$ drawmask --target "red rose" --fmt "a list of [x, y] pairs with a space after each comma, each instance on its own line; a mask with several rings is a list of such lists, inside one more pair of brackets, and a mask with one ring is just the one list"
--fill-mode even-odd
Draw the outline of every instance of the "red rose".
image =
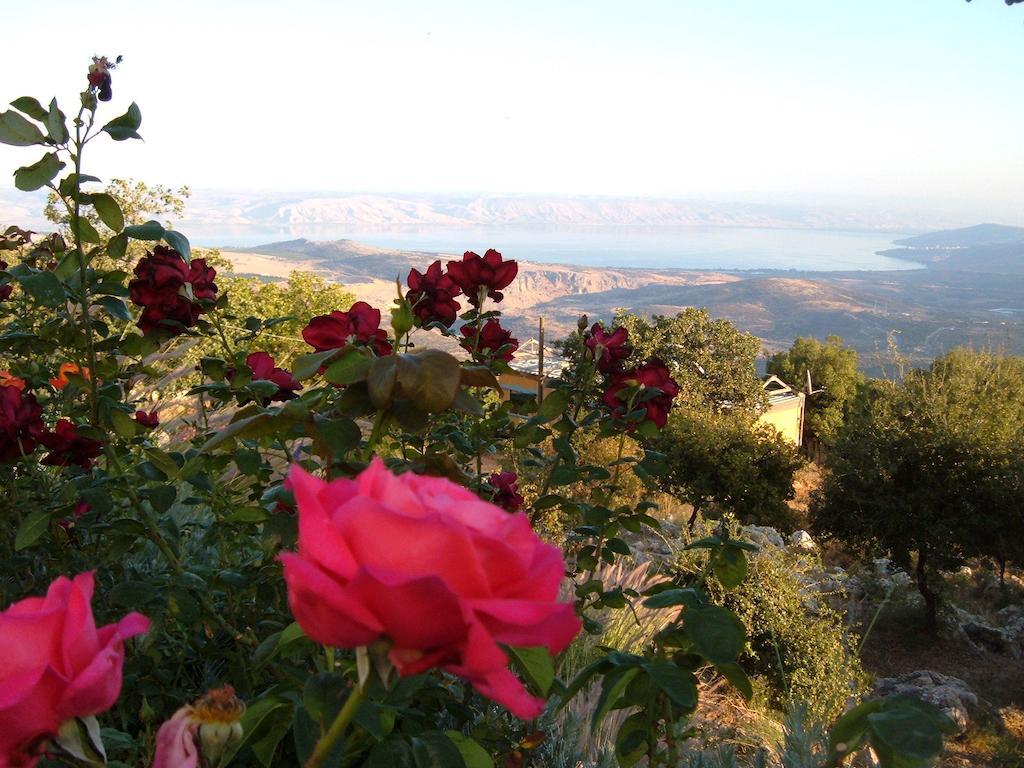
[[518, 477], [516, 473], [504, 471], [499, 473], [493, 473], [489, 478], [488, 482], [494, 492], [492, 499], [494, 503], [511, 512], [520, 511], [524, 505], [524, 499], [518, 490], [517, 483]]
[[407, 281], [410, 289], [406, 296], [414, 314], [419, 319], [421, 326], [430, 322], [439, 322], [449, 328], [455, 321], [461, 305], [453, 299], [462, 291], [449, 275], [443, 274], [440, 259], [431, 264], [423, 274], [414, 268], [410, 270]]
[[488, 249], [483, 258], [471, 251], [465, 252], [462, 262], [452, 261], [448, 262], [448, 275], [465, 293], [470, 304], [479, 309], [481, 289], [486, 289], [488, 297], [497, 302], [503, 300], [503, 295], [500, 291], [510, 285], [517, 275], [518, 266], [516, 261], [504, 261], [501, 254], [493, 249]]
[[632, 353], [632, 348], [626, 343], [628, 338], [628, 330], [623, 327], [617, 327], [610, 333], [606, 333], [603, 327], [596, 322], [592, 327], [589, 336], [586, 340], [585, 345], [595, 357], [598, 370], [604, 373], [613, 373], [621, 370], [623, 361]]
[[97, 92], [97, 98], [101, 101], [110, 101], [112, 97], [111, 80], [110, 70], [115, 68], [116, 64], [111, 62], [105, 57], [93, 57], [93, 63], [89, 66], [87, 76], [90, 91], [96, 88]]
[[624, 415], [626, 403], [622, 396], [624, 390], [632, 386], [660, 390], [648, 399], [638, 398], [634, 408], [638, 409], [642, 408], [646, 411], [645, 420], [654, 423], [659, 429], [665, 426], [674, 398], [679, 392], [678, 384], [671, 376], [666, 365], [656, 358], [634, 370], [618, 374], [614, 378], [612, 384], [603, 396], [603, 401], [617, 415]]
[[174, 334], [180, 333], [181, 328], [194, 326], [202, 313], [207, 311], [197, 300], [212, 300], [216, 298], [217, 288], [214, 282], [216, 271], [207, 265], [204, 259], [196, 259], [188, 265], [176, 250], [159, 245], [139, 261], [134, 270], [136, 277], [129, 284], [130, 299], [144, 309], [137, 323], [144, 334], [158, 329]]
[[65, 466], [76, 465], [87, 471], [92, 465], [92, 461], [101, 453], [102, 445], [99, 441], [79, 435], [77, 426], [65, 419], [61, 419], [55, 426], [54, 431], [42, 433], [39, 441], [51, 451], [40, 463], [55, 466]]
[[[0, 286], [0, 301], [8, 299], [13, 291], [13, 284], [8, 283], [4, 285]], [[0, 271], [5, 271], [9, 265], [4, 261], [0, 259]]]
[[472, 354], [475, 359], [484, 359], [488, 358], [510, 362], [519, 346], [517, 338], [512, 337], [511, 331], [501, 327], [500, 322], [497, 318], [491, 318], [485, 322], [477, 337], [477, 324], [466, 324], [461, 327], [460, 332], [465, 338], [459, 342], [461, 346]]
[[379, 356], [390, 354], [392, 350], [386, 331], [380, 328], [381, 312], [365, 302], [358, 301], [347, 311], [333, 311], [328, 315], [323, 315], [312, 318], [302, 333], [303, 339], [318, 352], [334, 349], [340, 349], [352, 342], [358, 342], [371, 348]]
[[147, 412], [141, 410], [137, 410], [134, 417], [137, 423], [148, 429], [153, 429], [159, 426], [159, 416], [157, 411], [155, 409], [147, 413]]
[[299, 552], [281, 554], [292, 612], [306, 633], [316, 642], [344, 648], [361, 647], [383, 638], [391, 642], [389, 657], [403, 676], [438, 667], [468, 680], [480, 692], [524, 719], [538, 716], [544, 702], [531, 696], [508, 668], [508, 658], [498, 643], [520, 646], [543, 646], [555, 654], [567, 646], [581, 627], [572, 605], [558, 601], [565, 565], [559, 549], [542, 541], [533, 531], [524, 513], [510, 514], [444, 478], [391, 474], [377, 457], [358, 478], [323, 482], [294, 465], [289, 475], [299, 510]]
[[56, 735], [62, 723], [73, 718], [94, 716], [110, 708], [118, 697], [121, 687], [125, 640], [147, 631], [149, 620], [141, 614], [131, 613], [116, 623], [97, 628], [90, 605], [94, 588], [93, 573], [83, 573], [71, 579], [60, 577], [51, 584], [45, 597], [30, 597], [13, 604], [0, 614], [0, 636], [4, 641], [4, 662], [0, 669], [0, 766], [34, 766], [47, 740]]
[[[266, 406], [272, 401], [287, 401], [296, 397], [296, 391], [303, 387], [289, 371], [275, 366], [275, 361], [268, 353], [260, 351], [249, 354], [246, 359], [246, 365], [251, 369], [253, 381], [269, 381], [278, 387], [276, 392], [263, 400], [262, 405]], [[233, 370], [228, 376], [229, 381], [233, 378]]]
[[33, 394], [24, 392], [16, 386], [1, 386], [0, 391], [0, 464], [10, 463], [34, 451], [40, 437], [44, 431], [44, 426], [41, 418], [42, 410]]

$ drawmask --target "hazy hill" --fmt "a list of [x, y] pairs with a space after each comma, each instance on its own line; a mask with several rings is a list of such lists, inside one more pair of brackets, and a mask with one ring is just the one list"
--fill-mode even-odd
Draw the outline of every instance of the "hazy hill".
[[966, 228], [940, 231], [894, 241], [898, 248], [881, 251], [883, 255], [927, 264], [934, 269], [1005, 274], [1024, 274], [1024, 228], [992, 224], [982, 224]]
[[[888, 333], [895, 333], [902, 352], [918, 364], [955, 346], [998, 347], [1024, 355], [1024, 275], [960, 272], [932, 268], [900, 272], [824, 273], [733, 273], [701, 271], [594, 268], [521, 262], [519, 277], [505, 293], [506, 321], [522, 341], [536, 335], [537, 319], [543, 317], [552, 338], [562, 337], [574, 329], [580, 313], [595, 319], [609, 318], [618, 307], [644, 314], [673, 314], [688, 306], [702, 306], [762, 339], [767, 351], [787, 348], [796, 336], [840, 335], [860, 352], [865, 367], [877, 369], [879, 354], [886, 349]], [[422, 269], [438, 256], [432, 253], [378, 248], [347, 240], [325, 242], [297, 239], [244, 250], [224, 251], [240, 271], [281, 277], [290, 267], [314, 270], [344, 283], [363, 299], [384, 310], [395, 296], [395, 277], [404, 282], [411, 266]]]

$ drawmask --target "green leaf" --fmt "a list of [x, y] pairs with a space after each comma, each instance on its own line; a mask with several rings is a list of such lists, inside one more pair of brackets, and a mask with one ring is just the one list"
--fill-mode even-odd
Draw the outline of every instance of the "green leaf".
[[704, 602], [694, 588], [679, 588], [665, 590], [646, 599], [642, 605], [651, 608], [664, 608], [684, 605], [689, 609], [699, 608]]
[[942, 732], [946, 729], [948, 718], [937, 708], [918, 699], [906, 695], [884, 700], [879, 711], [867, 715], [866, 719], [874, 745], [879, 741], [901, 757], [916, 761], [930, 761], [942, 752]]
[[150, 241], [158, 241], [164, 236], [165, 230], [163, 226], [157, 221], [151, 220], [139, 225], [131, 225], [124, 227], [124, 233], [129, 237], [137, 240]]
[[554, 679], [554, 671], [553, 660], [547, 649], [543, 647], [515, 647], [509, 646], [508, 650], [517, 667], [524, 675], [538, 690], [542, 696], [547, 696]]
[[133, 102], [125, 113], [107, 123], [101, 130], [108, 133], [115, 141], [122, 141], [131, 138], [141, 138], [137, 131], [141, 124], [141, 112], [137, 104]]
[[605, 676], [602, 685], [602, 690], [594, 711], [591, 723], [591, 731], [595, 733], [604, 718], [614, 707], [632, 680], [641, 671], [640, 667], [629, 667], [619, 669]]
[[[116, 200], [108, 194], [104, 193], [92, 193], [91, 198], [92, 204], [96, 211], [101, 221], [110, 229], [115, 232], [120, 232], [124, 227], [125, 220], [120, 207]], [[108, 245], [108, 253], [110, 252]]]
[[19, 168], [14, 173], [16, 187], [23, 191], [33, 191], [41, 188], [46, 185], [65, 167], [65, 163], [59, 159], [57, 153], [53, 152], [45, 155], [37, 162], [31, 165]]
[[18, 529], [15, 539], [15, 551], [20, 551], [34, 544], [47, 530], [50, 520], [50, 513], [45, 510], [38, 510], [28, 515], [22, 522]]
[[114, 432], [122, 438], [130, 439], [137, 434], [139, 425], [127, 412], [119, 409], [111, 409], [109, 416]]
[[745, 671], [736, 663], [731, 663], [727, 664], [721, 664], [716, 666], [717, 670], [739, 691], [748, 702], [753, 698], [753, 690], [752, 685]]
[[113, 317], [122, 320], [127, 321], [131, 319], [131, 313], [124, 300], [114, 296], [103, 296], [94, 303], [101, 306]]
[[726, 545], [714, 554], [711, 561], [712, 570], [724, 588], [729, 591], [739, 585], [746, 577], [748, 570], [748, 564], [744, 551], [739, 548]]
[[476, 741], [458, 731], [451, 730], [444, 733], [452, 741], [460, 752], [466, 768], [494, 768], [494, 762], [486, 750]]
[[351, 419], [343, 417], [336, 419], [318, 419], [316, 425], [316, 433], [330, 452], [332, 457], [336, 461], [340, 460], [344, 455], [358, 446], [362, 436], [360, 428], [356, 422]]
[[20, 97], [11, 102], [11, 105], [21, 112], [38, 121], [42, 121], [46, 120], [48, 113], [38, 100], [32, 97]]
[[536, 423], [547, 423], [563, 415], [568, 407], [570, 400], [570, 393], [565, 390], [555, 390], [546, 396], [542, 402], [536, 414], [531, 420]]
[[371, 751], [366, 763], [366, 768], [414, 768], [412, 750], [408, 743], [398, 738], [389, 738], [375, 745]]
[[325, 372], [325, 377], [330, 383], [342, 386], [364, 380], [371, 364], [371, 360], [361, 354], [356, 350], [351, 348], [343, 351], [339, 358], [328, 366]]
[[10, 110], [0, 113], [0, 143], [15, 146], [28, 146], [46, 143], [46, 138], [37, 126], [16, 112]]
[[230, 749], [221, 761], [221, 765], [227, 765], [235, 754], [246, 746], [250, 746], [262, 765], [269, 768], [277, 745], [287, 732], [291, 723], [291, 707], [290, 703], [275, 696], [267, 696], [248, 705], [241, 721], [243, 735], [241, 741]]
[[118, 261], [124, 258], [127, 249], [128, 239], [128, 235], [122, 231], [109, 240], [107, 246], [107, 253], [111, 259]]
[[692, 673], [683, 670], [671, 662], [665, 661], [651, 662], [647, 667], [648, 675], [655, 684], [659, 688], [677, 705], [687, 710], [692, 710], [696, 708], [698, 698], [696, 679]]
[[465, 768], [465, 763], [461, 753], [453, 740], [440, 731], [426, 731], [410, 739], [414, 764], [416, 768]]
[[616, 737], [615, 746], [615, 754], [620, 768], [630, 768], [637, 763], [647, 754], [649, 746], [648, 739], [648, 730], [649, 726], [646, 713], [642, 712], [636, 712], [625, 720], [620, 727]]
[[307, 354], [299, 356], [293, 361], [292, 374], [295, 379], [300, 381], [308, 379], [315, 375], [323, 364], [333, 356], [338, 353], [338, 350], [326, 350], [326, 351]]
[[148, 499], [155, 510], [160, 513], [166, 513], [174, 503], [177, 495], [174, 485], [159, 485], [145, 490], [145, 494]]
[[77, 229], [80, 240], [84, 243], [98, 244], [101, 243], [101, 238], [98, 232], [88, 219], [80, 216], [77, 222], [78, 225]]
[[163, 233], [163, 238], [172, 248], [180, 253], [186, 263], [190, 263], [191, 259], [191, 249], [188, 239], [182, 234], [176, 231], [168, 230]]
[[56, 98], [50, 101], [49, 109], [43, 120], [50, 138], [57, 144], [65, 144], [69, 139], [69, 134], [66, 125], [66, 117], [59, 108]]
[[733, 663], [742, 651], [746, 641], [746, 633], [742, 622], [732, 611], [716, 605], [705, 605], [687, 609], [685, 613], [685, 630], [698, 651], [711, 662], [717, 664]]
[[579, 480], [579, 474], [575, 468], [562, 464], [557, 467], [550, 473], [550, 486], [564, 486], [575, 482]]
[[35, 300], [44, 306], [54, 308], [64, 303], [65, 299], [65, 290], [59, 279], [52, 272], [33, 272], [26, 275], [17, 277], [18, 281], [26, 292]]

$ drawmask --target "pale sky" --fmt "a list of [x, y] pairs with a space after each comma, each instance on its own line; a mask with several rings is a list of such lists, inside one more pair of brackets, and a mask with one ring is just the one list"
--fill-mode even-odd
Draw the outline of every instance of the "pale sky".
[[[214, 0], [67, 2], [3, 2], [4, 58], [0, 102], [31, 94], [45, 103], [55, 94], [70, 113], [92, 53], [123, 54], [102, 119], [120, 114], [133, 99], [142, 107], [144, 141], [88, 150], [86, 165], [98, 177], [131, 176], [155, 183], [217, 189], [534, 193], [675, 196], [709, 199], [833, 203], [897, 201], [962, 207], [995, 215], [1021, 211], [1024, 198], [1024, 97], [1024, 7], [1007, 8], [1001, 0], [605, 0], [238, 1]], [[0, 151], [0, 182], [10, 188], [9, 173], [40, 153], [3, 147]]]

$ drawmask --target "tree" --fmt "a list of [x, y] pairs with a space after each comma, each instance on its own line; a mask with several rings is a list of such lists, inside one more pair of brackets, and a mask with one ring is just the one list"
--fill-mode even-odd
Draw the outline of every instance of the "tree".
[[772, 357], [767, 366], [768, 372], [777, 376], [792, 386], [799, 388], [805, 384], [809, 374], [815, 392], [807, 397], [806, 427], [812, 434], [827, 442], [831, 442], [844, 422], [847, 412], [855, 397], [863, 378], [857, 369], [857, 351], [844, 346], [840, 337], [830, 334], [823, 343], [812, 337], [798, 337], [788, 352], [779, 352]]
[[900, 565], [909, 565], [911, 552], [916, 553], [916, 583], [925, 601], [929, 628], [937, 627], [937, 597], [931, 586], [931, 572], [956, 566], [967, 556], [989, 555], [1003, 561], [1020, 553], [1019, 543], [1024, 536], [1024, 496], [1020, 487], [1021, 454], [1024, 449], [1024, 359], [958, 349], [936, 360], [927, 371], [911, 371], [902, 383], [874, 381], [864, 388], [831, 448], [827, 476], [811, 505], [812, 524], [820, 532], [863, 547], [867, 552], [891, 555]]
[[756, 373], [756, 360], [760, 350], [760, 340], [753, 335], [741, 332], [729, 320], [712, 319], [706, 308], [688, 308], [672, 317], [655, 316], [649, 321], [623, 310], [616, 313], [613, 325], [626, 327], [629, 331], [629, 343], [634, 347], [634, 359], [660, 358], [667, 364], [681, 391], [677, 399], [678, 404], [712, 409], [719, 412], [734, 410], [755, 413], [763, 409], [766, 402], [761, 382]]
[[694, 507], [688, 526], [692, 529], [698, 515], [712, 508], [733, 513], [744, 522], [789, 527], [792, 523], [792, 514], [786, 501], [794, 496], [793, 477], [802, 462], [795, 448], [770, 426], [756, 424], [744, 414], [735, 412], [714, 412], [707, 409], [679, 408], [671, 417], [667, 426], [652, 443], [652, 447], [664, 454], [668, 471], [659, 478], [662, 490], [678, 497]]
[[[138, 225], [150, 220], [162, 220], [168, 230], [172, 228], [172, 222], [182, 217], [186, 201], [192, 193], [186, 185], [175, 190], [162, 185], [149, 185], [139, 180], [113, 178], [103, 191], [114, 199], [120, 208], [126, 225]], [[50, 192], [44, 212], [46, 219], [59, 225], [61, 233], [70, 241], [70, 214], [56, 192]], [[124, 257], [116, 266], [122, 267], [134, 265], [147, 249], [147, 244], [131, 240]], [[82, 210], [82, 215], [106, 240], [116, 233], [105, 225], [94, 208], [89, 207]], [[196, 257], [208, 255], [196, 253]]]

